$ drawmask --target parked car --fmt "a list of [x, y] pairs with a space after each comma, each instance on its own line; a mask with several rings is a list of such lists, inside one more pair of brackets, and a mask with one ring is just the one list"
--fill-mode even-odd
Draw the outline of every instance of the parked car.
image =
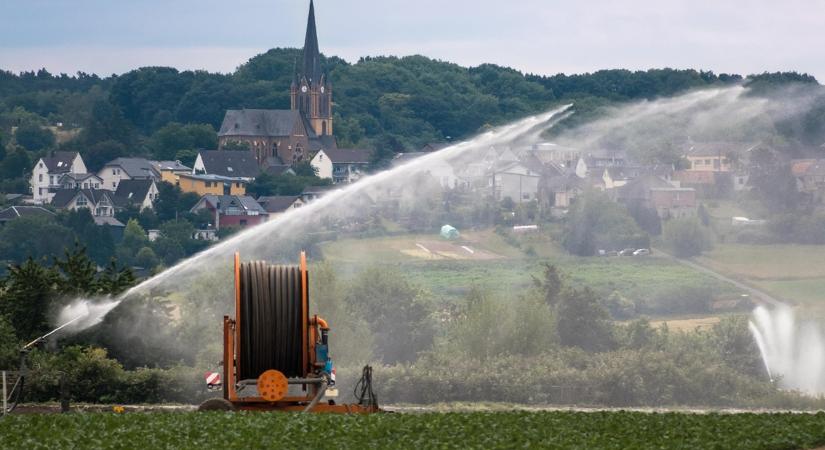
[[617, 254], [620, 256], [632, 256], [634, 253], [636, 249], [631, 248], [627, 248], [622, 250]]
[[611, 251], [607, 251], [606, 256], [610, 257], [611, 256], [618, 256], [618, 252], [614, 250], [609, 250]]
[[651, 253], [649, 249], [637, 249], [631, 254], [634, 256], [646, 256], [651, 254], [649, 253]]

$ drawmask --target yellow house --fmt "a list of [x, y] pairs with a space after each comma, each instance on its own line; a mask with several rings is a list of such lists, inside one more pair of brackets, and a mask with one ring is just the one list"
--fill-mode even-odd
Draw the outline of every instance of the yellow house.
[[684, 157], [689, 161], [690, 165], [686, 170], [693, 171], [701, 171], [728, 172], [732, 171], [732, 165], [728, 156], [736, 153], [741, 150], [739, 144], [715, 143], [704, 143], [700, 144], [693, 144]]
[[194, 192], [201, 196], [210, 194], [215, 195], [246, 195], [246, 180], [242, 178], [232, 177], [226, 177], [215, 175], [183, 173], [178, 175], [177, 183], [183, 192]]
[[179, 161], [152, 161], [152, 163], [160, 174], [161, 176], [161, 181], [169, 183], [174, 185], [178, 183], [178, 177], [182, 174], [188, 174], [192, 172], [191, 168], [184, 165]]

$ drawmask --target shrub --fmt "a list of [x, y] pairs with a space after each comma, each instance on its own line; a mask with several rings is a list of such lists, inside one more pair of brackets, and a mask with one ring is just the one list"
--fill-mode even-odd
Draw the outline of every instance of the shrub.
[[668, 222], [664, 229], [664, 240], [666, 244], [676, 257], [683, 258], [687, 258], [697, 256], [703, 252], [712, 248], [712, 242], [708, 230], [699, 223], [694, 217], [693, 219], [675, 219]]

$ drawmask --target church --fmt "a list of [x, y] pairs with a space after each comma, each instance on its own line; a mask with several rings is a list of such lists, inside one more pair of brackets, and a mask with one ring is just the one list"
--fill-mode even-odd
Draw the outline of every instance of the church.
[[320, 150], [336, 150], [337, 146], [333, 133], [332, 96], [332, 86], [321, 66], [320, 55], [315, 22], [314, 6], [311, 0], [309, 10], [302, 60], [297, 66], [290, 89], [291, 110], [245, 109], [227, 110], [218, 134], [218, 149], [222, 150], [231, 145], [247, 144], [262, 168], [286, 165], [308, 160]]

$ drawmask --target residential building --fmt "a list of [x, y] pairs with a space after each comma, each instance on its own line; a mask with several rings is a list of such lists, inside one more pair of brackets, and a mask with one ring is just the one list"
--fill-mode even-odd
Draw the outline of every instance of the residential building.
[[115, 210], [114, 193], [110, 191], [102, 189], [60, 189], [56, 191], [51, 203], [52, 206], [57, 209], [76, 210], [83, 208], [89, 209], [92, 215], [96, 217], [107, 217], [114, 216]]
[[718, 142], [706, 142], [702, 143], [690, 143], [684, 157], [689, 161], [689, 167], [685, 170], [694, 171], [731, 172], [734, 168], [731, 158], [736, 159], [743, 153], [754, 146], [745, 146], [740, 143]]
[[229, 151], [212, 150], [208, 151], [200, 151], [193, 166], [191, 174], [199, 174], [214, 175], [224, 177], [240, 178], [246, 181], [252, 181], [260, 174], [261, 168], [258, 163], [253, 152], [249, 151]]
[[527, 151], [544, 164], [553, 163], [569, 169], [575, 168], [582, 154], [581, 150], [548, 142], [541, 143], [533, 144]]
[[660, 218], [665, 219], [695, 216], [697, 207], [696, 198], [696, 190], [692, 188], [678, 187], [656, 175], [643, 175], [618, 188], [616, 194], [617, 200], [630, 206], [637, 205], [655, 209]]
[[191, 210], [191, 212], [197, 212], [201, 210], [208, 210], [215, 218], [215, 229], [219, 230], [223, 227], [250, 227], [267, 221], [268, 215], [266, 211], [252, 197], [236, 195], [204, 195], [199, 201]]
[[269, 215], [269, 221], [291, 210], [299, 208], [305, 204], [302, 200], [300, 196], [261, 196], [256, 200]]
[[41, 158], [35, 163], [30, 181], [33, 197], [33, 203], [38, 204], [43, 204], [51, 202], [55, 190], [60, 189], [60, 180], [63, 175], [68, 174], [83, 174], [87, 173], [87, 169], [79, 153], [75, 152], [54, 151], [47, 156]]
[[[428, 173], [441, 184], [443, 188], [453, 189], [459, 186], [459, 180], [452, 165], [440, 158], [426, 160], [426, 162], [422, 162], [414, 168], [416, 172], [424, 172]], [[398, 167], [427, 154], [423, 152], [409, 152], [407, 153], [398, 153], [391, 162], [392, 167]]]
[[30, 217], [34, 216], [41, 217], [54, 217], [56, 214], [40, 206], [11, 206], [0, 211], [0, 226], [4, 226], [6, 223], [19, 217]]
[[565, 209], [569, 208], [576, 197], [582, 193], [587, 187], [587, 181], [579, 177], [571, 171], [560, 173], [553, 176], [546, 176], [541, 179], [539, 187], [539, 198], [544, 206], [552, 208]]
[[61, 189], [101, 189], [103, 185], [103, 179], [92, 173], [79, 174], [67, 173], [60, 177], [59, 185]]
[[333, 185], [327, 186], [309, 186], [305, 187], [300, 196], [301, 199], [304, 204], [308, 203], [313, 200], [317, 199], [329, 192], [337, 189], [337, 187]]
[[218, 134], [219, 150], [232, 143], [247, 143], [262, 167], [271, 164], [291, 164], [308, 159], [313, 152], [322, 149], [326, 150], [337, 148], [333, 133], [333, 113], [332, 86], [322, 68], [315, 20], [314, 5], [310, 2], [305, 39], [301, 60], [297, 66], [290, 89], [291, 110], [258, 110], [244, 109], [227, 111]]
[[246, 189], [247, 179], [238, 177], [229, 177], [207, 174], [180, 174], [178, 185], [183, 192], [192, 192], [201, 195], [246, 195]]
[[538, 186], [541, 175], [536, 169], [529, 168], [524, 164], [520, 162], [512, 162], [503, 165], [491, 171], [488, 176], [488, 186], [491, 190], [492, 196], [497, 200], [502, 200], [508, 197], [517, 203], [528, 202], [537, 199]]
[[177, 179], [178, 175], [186, 173], [192, 173], [192, 168], [184, 165], [179, 161], [151, 161], [156, 170], [160, 175], [160, 181], [166, 182], [175, 185], [177, 184]]
[[153, 209], [153, 203], [158, 197], [159, 192], [155, 181], [151, 179], [146, 179], [142, 180], [121, 180], [114, 194], [113, 199], [117, 208], [127, 208], [130, 206], [137, 206], [140, 210], [147, 209]]
[[144, 158], [116, 158], [105, 165], [97, 174], [103, 181], [101, 188], [113, 191], [117, 189], [118, 185], [121, 180], [130, 180], [151, 179], [157, 181], [161, 179], [160, 174], [152, 163], [152, 162]]
[[334, 184], [345, 183], [351, 183], [359, 179], [363, 174], [369, 164], [371, 154], [371, 150], [361, 149], [335, 149], [319, 150], [309, 163], [316, 169], [318, 177], [332, 179]]

